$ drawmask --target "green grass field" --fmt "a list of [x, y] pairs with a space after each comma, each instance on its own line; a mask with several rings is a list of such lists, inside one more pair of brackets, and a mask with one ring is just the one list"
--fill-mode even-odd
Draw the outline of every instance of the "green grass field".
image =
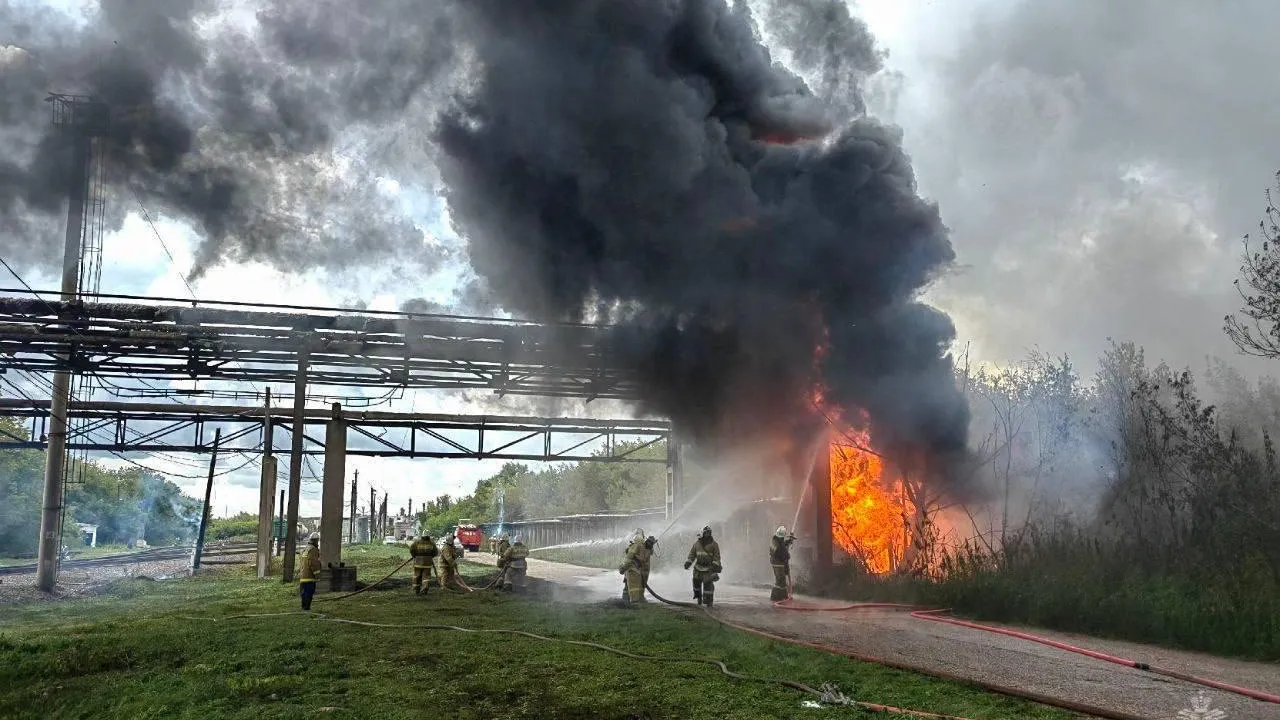
[[[297, 611], [296, 586], [255, 580], [247, 568], [177, 581], [122, 581], [103, 596], [68, 602], [0, 607], [0, 718], [252, 718], [617, 718], [848, 718], [873, 716], [851, 708], [805, 709], [802, 693], [776, 685], [731, 680], [709, 665], [640, 661], [593, 649], [511, 636], [438, 630], [349, 626], [300, 615], [212, 621], [219, 616]], [[568, 605], [549, 602], [541, 585], [522, 598], [492, 593], [412, 595], [404, 570], [389, 585], [336, 603], [317, 602], [312, 609], [336, 617], [392, 624], [447, 624], [476, 629], [517, 629], [560, 638], [594, 641], [636, 653], [674, 658], [717, 658], [739, 673], [788, 678], [816, 686], [830, 681], [859, 699], [986, 720], [1064, 720], [1072, 715], [971, 688], [769, 641], [720, 627], [700, 615], [653, 606]], [[404, 557], [404, 549], [365, 545], [343, 554], [367, 581], [382, 577]], [[484, 585], [491, 569], [466, 564], [464, 574], [473, 586]]]

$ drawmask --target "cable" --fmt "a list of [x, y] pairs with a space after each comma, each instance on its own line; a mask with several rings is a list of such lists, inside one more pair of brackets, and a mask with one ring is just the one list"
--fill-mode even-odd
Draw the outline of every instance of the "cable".
[[169, 260], [172, 268], [182, 281], [187, 290], [191, 294], [192, 300], [198, 301], [196, 294], [184, 274], [178, 269], [176, 261], [155, 225], [149, 213], [135, 190], [130, 186], [130, 191], [134, 198], [145, 219]]

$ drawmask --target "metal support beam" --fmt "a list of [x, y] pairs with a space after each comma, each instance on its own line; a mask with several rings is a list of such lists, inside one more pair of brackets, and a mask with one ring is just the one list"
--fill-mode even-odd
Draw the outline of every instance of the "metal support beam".
[[299, 354], [294, 390], [293, 425], [292, 431], [287, 515], [286, 519], [284, 549], [282, 564], [282, 582], [289, 583], [293, 582], [297, 545], [297, 525], [299, 513], [300, 493], [303, 452], [305, 413], [305, 402], [307, 383], [307, 363], [306, 344]]
[[[513, 461], [667, 463], [669, 458], [639, 451], [645, 447], [666, 441], [670, 432], [669, 422], [646, 420], [551, 419], [527, 417], [476, 416], [344, 410], [349, 431], [347, 456], [500, 459]], [[79, 421], [67, 435], [68, 450], [128, 452], [210, 452], [211, 429], [221, 428], [223, 451], [257, 451], [272, 444], [268, 437], [277, 429], [289, 430], [297, 409], [286, 407], [190, 405], [85, 401], [75, 401], [70, 406], [71, 419]], [[32, 420], [34, 434], [49, 417], [49, 402], [0, 397], [0, 416]], [[328, 422], [328, 409], [303, 408], [302, 454], [323, 454], [322, 434], [314, 430]], [[43, 449], [44, 443], [24, 438], [0, 437], [0, 449]], [[682, 478], [677, 477], [677, 500], [684, 491]], [[271, 418], [269, 433], [263, 417]], [[627, 440], [639, 445], [623, 446]]]
[[263, 443], [263, 459], [261, 472], [258, 525], [258, 535], [256, 552], [257, 562], [257, 577], [261, 579], [269, 576], [272, 571], [272, 530], [277, 472], [277, 465], [273, 447], [273, 433], [269, 415], [271, 404], [270, 388], [265, 388], [264, 419], [262, 423]]
[[335, 402], [332, 406], [332, 417], [328, 424], [325, 441], [320, 524], [320, 554], [322, 566], [337, 565], [341, 560], [341, 538], [346, 462], [346, 424], [342, 416], [341, 404]]

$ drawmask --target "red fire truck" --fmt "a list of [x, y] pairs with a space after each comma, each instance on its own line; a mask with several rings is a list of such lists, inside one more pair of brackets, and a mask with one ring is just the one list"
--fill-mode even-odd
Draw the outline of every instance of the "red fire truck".
[[458, 541], [467, 551], [478, 552], [482, 545], [484, 537], [480, 528], [468, 519], [461, 519], [455, 533], [455, 535]]

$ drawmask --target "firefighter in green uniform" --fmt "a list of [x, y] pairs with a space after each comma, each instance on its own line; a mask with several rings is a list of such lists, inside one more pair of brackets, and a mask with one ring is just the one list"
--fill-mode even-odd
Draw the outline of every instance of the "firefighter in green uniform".
[[502, 571], [500, 588], [505, 591], [511, 591], [515, 589], [523, 590], [525, 586], [525, 580], [527, 569], [527, 559], [529, 551], [522, 541], [521, 536], [516, 535], [513, 543], [501, 555], [498, 562], [499, 566]]
[[413, 560], [413, 585], [415, 594], [420, 594], [429, 590], [430, 578], [433, 573], [435, 559], [438, 554], [438, 549], [430, 536], [423, 534], [411, 544], [409, 549]]
[[301, 601], [301, 609], [309, 612], [316, 589], [318, 573], [321, 569], [321, 564], [318, 545], [320, 537], [318, 533], [312, 533], [309, 538], [309, 542], [300, 571], [299, 577]]
[[657, 539], [652, 536], [646, 538], [642, 529], [637, 529], [626, 552], [626, 557], [618, 571], [624, 575], [625, 580], [624, 585], [628, 602], [635, 603], [645, 602], [644, 595], [651, 566], [652, 551]]
[[719, 578], [719, 574], [722, 570], [720, 548], [713, 538], [711, 527], [705, 526], [689, 552], [684, 568], [688, 570], [692, 565], [693, 571], [692, 575], [694, 598], [699, 605], [712, 606], [714, 597], [714, 584]]
[[771, 590], [771, 601], [777, 602], [786, 599], [789, 593], [790, 564], [790, 547], [796, 538], [793, 534], [789, 535], [785, 527], [780, 525], [776, 530], [770, 544], [769, 557], [774, 576], [774, 584]]
[[443, 539], [439, 549], [439, 575], [441, 588], [449, 588], [457, 585], [457, 554], [453, 534], [449, 533]]

